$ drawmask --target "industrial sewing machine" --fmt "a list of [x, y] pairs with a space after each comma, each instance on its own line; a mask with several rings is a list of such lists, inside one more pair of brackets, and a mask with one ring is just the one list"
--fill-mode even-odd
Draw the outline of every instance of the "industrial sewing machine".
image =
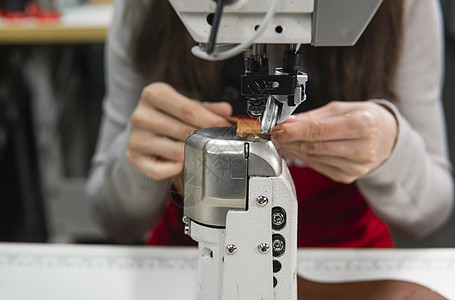
[[[294, 184], [285, 163], [279, 155], [271, 142], [259, 136], [240, 137], [236, 135], [235, 128], [210, 128], [196, 131], [187, 139], [185, 146], [184, 195], [184, 214], [185, 230], [199, 245], [199, 283], [201, 299], [297, 299], [296, 265], [297, 235], [297, 202]], [[315, 46], [347, 46], [355, 44], [383, 0], [201, 0], [197, 1], [179, 0], [169, 0], [194, 40], [200, 44], [192, 49], [193, 54], [206, 60], [223, 60], [247, 51], [245, 62], [245, 73], [241, 79], [241, 92], [247, 101], [247, 110], [250, 116], [261, 119], [261, 132], [266, 133], [285, 120], [306, 98], [304, 89], [308, 76], [299, 70], [302, 55], [299, 51], [300, 44], [311, 44]], [[270, 72], [266, 44], [289, 44], [288, 50], [283, 53], [283, 66]]]

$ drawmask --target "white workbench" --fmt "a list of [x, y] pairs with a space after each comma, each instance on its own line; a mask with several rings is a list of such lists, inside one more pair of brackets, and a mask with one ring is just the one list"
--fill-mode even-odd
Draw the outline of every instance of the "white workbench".
[[[0, 244], [0, 299], [16, 300], [29, 299], [64, 300], [79, 299], [113, 300], [146, 299], [197, 299], [197, 283], [196, 279], [197, 257], [196, 248], [181, 248], [98, 246], [59, 245], [51, 244]], [[392, 279], [406, 280], [427, 286], [449, 299], [455, 299], [455, 249], [381, 250], [356, 250], [300, 249], [298, 253], [298, 275], [314, 281], [327, 282], [341, 282]]]

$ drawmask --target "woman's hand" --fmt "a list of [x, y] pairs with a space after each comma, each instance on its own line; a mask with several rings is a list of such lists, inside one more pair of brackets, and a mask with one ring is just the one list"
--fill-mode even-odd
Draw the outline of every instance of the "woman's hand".
[[280, 152], [286, 155], [300, 160], [309, 167], [330, 178], [335, 181], [348, 184], [373, 170], [387, 160], [393, 149], [397, 135], [397, 123], [393, 114], [379, 104], [372, 102], [331, 102], [323, 107], [304, 113], [291, 116], [283, 125], [283, 131], [273, 136], [273, 141]]
[[179, 93], [169, 85], [164, 83], [153, 83], [144, 88], [139, 102], [131, 117], [132, 126], [126, 156], [131, 165], [139, 171], [157, 180], [169, 178], [180, 173], [183, 169], [184, 155], [184, 142], [191, 132], [201, 128], [231, 125], [223, 117], [232, 115], [232, 109], [229, 103], [202, 103], [188, 98]]

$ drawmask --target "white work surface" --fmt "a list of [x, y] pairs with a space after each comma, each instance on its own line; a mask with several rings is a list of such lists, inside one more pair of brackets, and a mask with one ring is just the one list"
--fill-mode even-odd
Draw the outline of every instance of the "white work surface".
[[[96, 246], [41, 244], [18, 244], [0, 243], [0, 299], [14, 300], [31, 299], [61, 300], [82, 299], [110, 300], [149, 299], [197, 299], [197, 248], [188, 248]], [[449, 299], [455, 299], [455, 249], [375, 250], [333, 249], [300, 249], [298, 253], [298, 274], [310, 280], [324, 282], [342, 282], [387, 279], [395, 279], [411, 281], [429, 287]]]

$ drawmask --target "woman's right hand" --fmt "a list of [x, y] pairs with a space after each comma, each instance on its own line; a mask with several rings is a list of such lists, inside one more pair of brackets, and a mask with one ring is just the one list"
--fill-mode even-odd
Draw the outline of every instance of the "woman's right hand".
[[131, 117], [131, 129], [126, 156], [130, 164], [138, 171], [154, 179], [159, 180], [172, 177], [178, 174], [182, 171], [184, 163], [184, 142], [191, 132], [197, 129], [210, 127], [231, 125], [223, 118], [232, 115], [232, 108], [229, 103], [224, 102], [216, 103], [200, 102], [186, 97], [179, 93], [169, 85], [165, 83], [157, 82], [149, 85], [144, 88], [138, 104]]

